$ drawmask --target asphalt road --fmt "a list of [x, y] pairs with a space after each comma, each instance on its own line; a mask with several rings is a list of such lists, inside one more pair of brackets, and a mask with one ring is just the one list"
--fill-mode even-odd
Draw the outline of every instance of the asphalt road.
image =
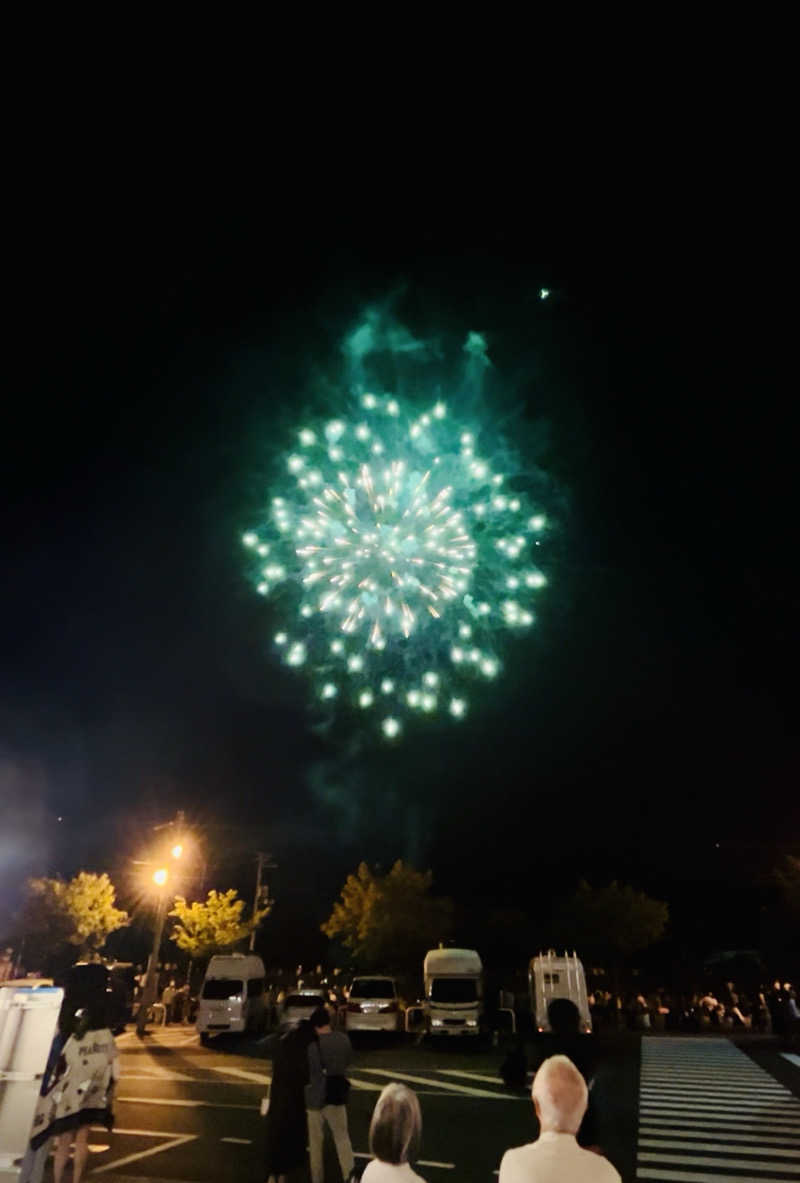
[[[800, 1060], [783, 1058], [774, 1042], [753, 1041], [740, 1050], [728, 1039], [617, 1036], [604, 1042], [595, 1090], [600, 1142], [624, 1178], [696, 1182], [800, 1180]], [[90, 1173], [108, 1175], [110, 1183], [128, 1183], [132, 1180], [263, 1183], [263, 1123], [258, 1106], [267, 1089], [271, 1065], [264, 1048], [228, 1040], [202, 1048], [191, 1028], [171, 1027], [140, 1040], [132, 1033], [117, 1040], [123, 1058], [114, 1132], [92, 1130]], [[374, 1102], [383, 1085], [392, 1079], [404, 1080], [418, 1093], [423, 1111], [423, 1149], [418, 1171], [431, 1183], [457, 1179], [461, 1183], [492, 1183], [504, 1150], [537, 1136], [529, 1094], [507, 1090], [497, 1074], [502, 1054], [451, 1041], [437, 1047], [357, 1043], [349, 1111], [352, 1144], [362, 1166], [367, 1160], [367, 1131]], [[339, 1180], [333, 1154], [325, 1177]]]

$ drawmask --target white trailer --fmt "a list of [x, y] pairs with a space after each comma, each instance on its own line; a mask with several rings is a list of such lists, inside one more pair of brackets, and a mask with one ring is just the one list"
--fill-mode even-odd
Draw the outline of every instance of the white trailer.
[[50, 983], [29, 979], [0, 985], [0, 1183], [23, 1181], [34, 1183], [41, 1178], [48, 1150], [46, 1145], [36, 1152], [29, 1151], [31, 1128], [63, 998], [63, 990]]
[[478, 953], [472, 949], [440, 948], [429, 951], [426, 955], [423, 968], [427, 1027], [431, 1035], [478, 1035], [481, 1031], [483, 1016], [483, 967]]
[[529, 967], [529, 982], [532, 1018], [537, 1032], [550, 1032], [547, 1010], [550, 1002], [558, 998], [569, 998], [577, 1007], [580, 1017], [580, 1032], [591, 1033], [592, 1027], [584, 969], [575, 952], [571, 956], [565, 952], [561, 957], [552, 949], [531, 959]]

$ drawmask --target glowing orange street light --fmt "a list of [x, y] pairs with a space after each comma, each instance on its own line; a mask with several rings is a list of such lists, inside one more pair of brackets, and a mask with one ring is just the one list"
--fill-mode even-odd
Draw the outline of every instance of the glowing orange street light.
[[157, 886], [162, 887], [166, 884], [168, 877], [168, 871], [164, 868], [160, 868], [153, 873], [153, 881]]
[[172, 847], [171, 854], [173, 858], [178, 859], [182, 857], [183, 851], [183, 847], [181, 843], [178, 843]]

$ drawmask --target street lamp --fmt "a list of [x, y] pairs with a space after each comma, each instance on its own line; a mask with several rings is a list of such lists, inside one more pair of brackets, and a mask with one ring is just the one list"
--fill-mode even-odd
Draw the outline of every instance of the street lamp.
[[[148, 961], [136, 1021], [137, 1034], [142, 1037], [145, 1032], [149, 1010], [156, 1000], [157, 990], [157, 968], [167, 909], [167, 900], [173, 893], [167, 890], [171, 876], [167, 866], [161, 865], [152, 873], [152, 881], [158, 893], [153, 945]], [[184, 853], [184, 845], [180, 838], [184, 825], [184, 814], [180, 810], [175, 820], [155, 829], [172, 829], [174, 836], [178, 838], [171, 847], [170, 854], [173, 860], [180, 860]]]
[[166, 916], [168, 893], [165, 889], [169, 880], [169, 871], [163, 867], [157, 869], [153, 874], [152, 879], [158, 890], [158, 897], [155, 930], [152, 949], [148, 960], [136, 1022], [137, 1035], [142, 1037], [145, 1032], [149, 1009], [156, 1000], [157, 988], [157, 967]]

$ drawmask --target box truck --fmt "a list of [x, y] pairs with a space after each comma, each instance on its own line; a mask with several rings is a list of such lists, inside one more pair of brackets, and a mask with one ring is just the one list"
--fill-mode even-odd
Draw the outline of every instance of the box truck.
[[531, 959], [529, 966], [529, 982], [532, 1020], [535, 1032], [550, 1032], [547, 1010], [550, 1002], [557, 998], [568, 998], [577, 1006], [580, 1017], [580, 1032], [588, 1034], [592, 1032], [592, 1025], [583, 965], [574, 952], [571, 956], [566, 952], [559, 957], [552, 949]]
[[423, 970], [427, 1028], [431, 1035], [480, 1035], [483, 1019], [483, 969], [480, 957], [475, 950], [452, 948], [440, 948], [429, 951], [425, 956]]

